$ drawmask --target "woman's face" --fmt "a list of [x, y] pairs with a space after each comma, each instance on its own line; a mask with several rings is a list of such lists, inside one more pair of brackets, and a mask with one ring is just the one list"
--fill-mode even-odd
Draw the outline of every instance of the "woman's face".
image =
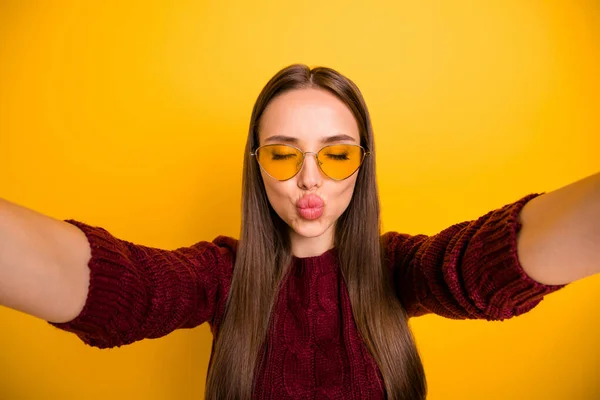
[[[270, 204], [283, 221], [289, 226], [293, 253], [302, 257], [320, 254], [333, 246], [333, 236], [336, 221], [346, 209], [352, 197], [358, 171], [345, 180], [339, 181], [331, 179], [322, 173], [313, 154], [308, 154], [305, 158], [302, 168], [294, 177], [286, 181], [279, 181], [269, 176], [261, 169], [262, 177]], [[291, 144], [305, 152], [318, 152], [325, 144], [360, 144], [359, 129], [353, 114], [343, 102], [325, 90], [312, 88], [289, 91], [273, 99], [266, 108], [261, 118], [259, 128], [259, 144]], [[341, 136], [333, 141], [325, 141], [334, 136]]]

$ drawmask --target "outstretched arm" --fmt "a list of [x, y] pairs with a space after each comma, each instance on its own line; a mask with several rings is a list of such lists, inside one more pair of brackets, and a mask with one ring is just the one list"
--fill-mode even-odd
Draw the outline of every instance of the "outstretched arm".
[[58, 220], [0, 198], [0, 304], [49, 321], [62, 322], [70, 320], [77, 316], [83, 307], [88, 293], [89, 273], [90, 247], [84, 234], [76, 227], [66, 222]]
[[520, 214], [522, 226], [517, 243], [519, 260], [526, 273], [538, 282], [556, 285], [565, 284], [600, 272], [600, 172], [535, 198], [526, 204]]
[[473, 319], [502, 320], [519, 315], [532, 309], [548, 294], [561, 288], [571, 282], [600, 272], [600, 174], [596, 174], [549, 193], [528, 195], [518, 201], [488, 213], [475, 220], [458, 223], [433, 236], [400, 234], [396, 232], [388, 232], [383, 237], [387, 260], [393, 269], [397, 293], [410, 317], [431, 313], [455, 319]]
[[207, 321], [213, 325], [218, 323], [223, 311], [231, 276], [234, 251], [237, 243], [234, 239], [221, 236], [211, 242], [203, 241], [173, 250], [159, 249], [136, 244], [117, 238], [104, 229], [73, 220], [60, 221], [4, 200], [0, 200], [0, 304], [46, 320], [56, 327], [76, 334], [87, 344], [101, 348], [120, 346], [144, 339], [161, 337], [177, 329], [194, 327]]
[[524, 206], [540, 194], [530, 194], [517, 201], [491, 211], [476, 219], [455, 224], [432, 236], [403, 234], [395, 232], [389, 232], [382, 236], [387, 262], [392, 269], [397, 294], [409, 317], [433, 313], [452, 319], [471, 319], [504, 320], [527, 312], [541, 302], [545, 295], [560, 289], [565, 285], [546, 285], [531, 278], [521, 266], [517, 250], [517, 240], [521, 227], [519, 216]]

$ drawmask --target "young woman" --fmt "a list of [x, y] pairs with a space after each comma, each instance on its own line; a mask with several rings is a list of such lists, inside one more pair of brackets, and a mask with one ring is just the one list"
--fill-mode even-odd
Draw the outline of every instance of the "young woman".
[[467, 222], [458, 223], [433, 236], [381, 233], [373, 133], [366, 104], [354, 83], [332, 69], [293, 65], [277, 73], [265, 86], [254, 106], [244, 155], [242, 228], [239, 240], [222, 236], [171, 251], [134, 244], [117, 238], [104, 229], [73, 220], [60, 221], [9, 202], [0, 200], [0, 304], [43, 318], [55, 326], [77, 334], [84, 343], [101, 348], [120, 346], [147, 338], [159, 338], [179, 328], [190, 328], [209, 322], [214, 338], [206, 389], [206, 399], [384, 399], [423, 399], [427, 396], [424, 371], [407, 322], [409, 317], [432, 313], [455, 319], [505, 320], [533, 309], [547, 294], [600, 270], [600, 174], [546, 194], [533, 194]]

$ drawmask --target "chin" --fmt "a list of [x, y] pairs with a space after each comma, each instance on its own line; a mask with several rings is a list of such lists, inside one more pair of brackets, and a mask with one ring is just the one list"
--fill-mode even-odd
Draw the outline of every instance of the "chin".
[[288, 224], [293, 231], [298, 235], [304, 237], [311, 238], [318, 237], [324, 234], [329, 228], [330, 224], [320, 221], [320, 219], [311, 221], [302, 219], [297, 219]]

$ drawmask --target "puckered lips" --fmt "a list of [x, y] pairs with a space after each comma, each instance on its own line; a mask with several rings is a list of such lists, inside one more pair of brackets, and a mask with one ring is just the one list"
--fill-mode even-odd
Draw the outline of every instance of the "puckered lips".
[[307, 194], [298, 201], [296, 205], [299, 215], [303, 218], [309, 220], [313, 220], [319, 218], [323, 214], [324, 208], [324, 201], [318, 195], [314, 194]]

